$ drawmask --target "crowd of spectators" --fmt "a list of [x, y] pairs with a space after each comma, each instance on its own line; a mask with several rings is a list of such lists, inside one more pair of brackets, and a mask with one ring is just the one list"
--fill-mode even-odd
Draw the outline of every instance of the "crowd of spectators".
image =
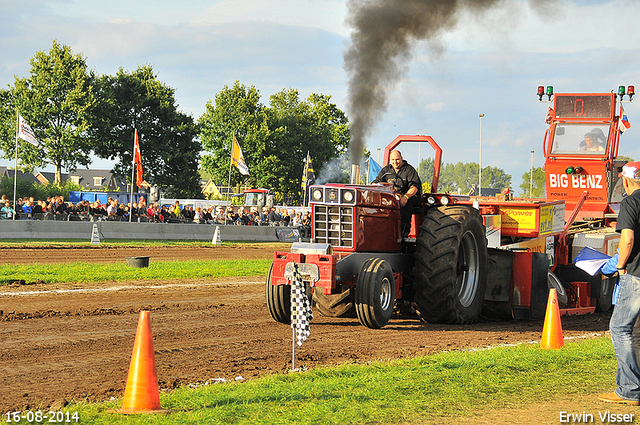
[[92, 203], [86, 200], [76, 203], [65, 202], [64, 197], [60, 196], [35, 201], [33, 197], [17, 198], [15, 209], [6, 195], [2, 195], [0, 202], [0, 219], [29, 219], [79, 221], [125, 221], [164, 223], [189, 223], [239, 225], [280, 226], [302, 227], [309, 228], [311, 223], [310, 212], [305, 213], [284, 207], [264, 207], [260, 210], [256, 207], [211, 206], [207, 208], [188, 206], [181, 206], [179, 200], [173, 205], [161, 205], [157, 202], [148, 205], [143, 197], [136, 203], [123, 205], [118, 199], [109, 198], [104, 205], [99, 199]]

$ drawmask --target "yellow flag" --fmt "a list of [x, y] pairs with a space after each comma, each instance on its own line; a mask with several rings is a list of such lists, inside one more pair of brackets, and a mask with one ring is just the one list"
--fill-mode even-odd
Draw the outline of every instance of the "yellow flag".
[[245, 175], [249, 175], [249, 171], [247, 166], [245, 163], [241, 149], [237, 140], [236, 141], [235, 134], [233, 138], [232, 152], [231, 161], [232, 159], [232, 164], [236, 166], [241, 174]]

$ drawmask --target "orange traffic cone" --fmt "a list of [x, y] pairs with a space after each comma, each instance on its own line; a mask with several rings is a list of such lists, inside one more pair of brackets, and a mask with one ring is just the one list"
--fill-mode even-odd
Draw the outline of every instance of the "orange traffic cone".
[[560, 315], [556, 289], [553, 288], [549, 290], [549, 294], [545, 317], [541, 342], [541, 348], [546, 349], [556, 349], [564, 347], [564, 341], [562, 331]]
[[141, 311], [139, 320], [127, 382], [125, 390], [122, 408], [116, 412], [125, 414], [144, 413], [157, 413], [170, 412], [167, 410], [162, 410], [160, 406], [159, 395], [159, 391], [154, 352], [150, 323], [149, 311]]

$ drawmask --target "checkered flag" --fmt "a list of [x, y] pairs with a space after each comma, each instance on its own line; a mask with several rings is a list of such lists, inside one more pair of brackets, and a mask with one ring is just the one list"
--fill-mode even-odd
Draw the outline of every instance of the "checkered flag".
[[297, 344], [300, 347], [310, 334], [310, 330], [309, 321], [314, 317], [311, 309], [309, 300], [306, 294], [305, 285], [298, 269], [298, 265], [294, 263], [294, 275], [291, 284], [291, 327], [295, 329]]

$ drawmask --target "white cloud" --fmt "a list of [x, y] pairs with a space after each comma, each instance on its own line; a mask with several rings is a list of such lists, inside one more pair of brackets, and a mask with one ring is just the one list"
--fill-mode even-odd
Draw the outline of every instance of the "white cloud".
[[446, 103], [442, 102], [437, 102], [433, 103], [430, 103], [425, 106], [426, 111], [433, 113], [433, 112], [437, 112], [443, 110], [444, 104]]
[[346, 1], [340, 0], [280, 0], [276, 2], [260, 0], [220, 0], [190, 22], [197, 26], [204, 26], [228, 23], [245, 23], [249, 25], [253, 22], [272, 22], [284, 25], [318, 28], [345, 36], [348, 34], [344, 22], [346, 11]]
[[640, 38], [640, 27], [635, 23], [640, 12], [640, 2], [629, 0], [595, 1], [591, 2], [575, 1], [545, 1], [533, 0], [525, 1], [500, 2], [502, 8], [493, 8], [483, 16], [470, 12], [464, 12], [461, 16], [457, 28], [443, 37], [444, 44], [451, 50], [496, 51], [519, 52], [561, 53], [601, 48], [633, 48], [634, 42]]

